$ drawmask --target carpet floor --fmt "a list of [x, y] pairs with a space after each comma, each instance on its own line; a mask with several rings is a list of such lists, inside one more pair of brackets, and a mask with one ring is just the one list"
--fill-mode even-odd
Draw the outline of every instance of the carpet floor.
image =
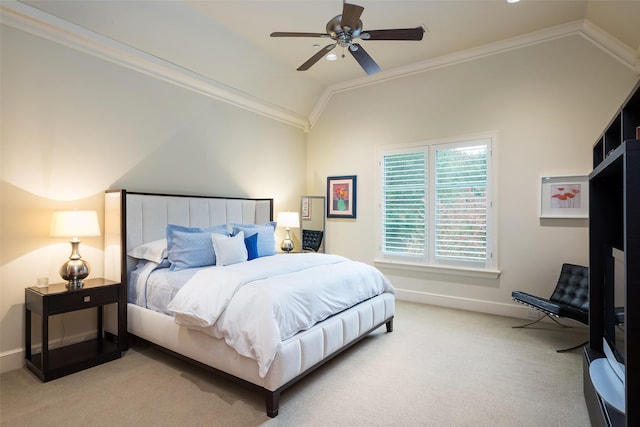
[[164, 353], [147, 343], [137, 343], [120, 359], [43, 384], [25, 368], [3, 373], [0, 377], [0, 426], [9, 426], [362, 426], [590, 426], [582, 386], [582, 349], [558, 354], [555, 349], [569, 347], [586, 339], [587, 330], [583, 327], [560, 328], [553, 324], [541, 322], [530, 328], [512, 329], [523, 320], [433, 306], [397, 301], [393, 333], [386, 333], [384, 326], [282, 394], [279, 414], [274, 420], [266, 416], [263, 396]]

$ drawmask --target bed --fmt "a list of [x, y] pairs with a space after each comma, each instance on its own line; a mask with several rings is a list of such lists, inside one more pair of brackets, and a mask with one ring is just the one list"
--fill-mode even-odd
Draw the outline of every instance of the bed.
[[[392, 332], [395, 306], [394, 288], [374, 267], [326, 254], [278, 254], [265, 256], [265, 242], [275, 246], [261, 232], [273, 226], [273, 199], [228, 198], [127, 192], [123, 190], [108, 190], [105, 195], [105, 277], [122, 283], [125, 288], [117, 308], [120, 319], [126, 321], [126, 332], [122, 327], [117, 337], [122, 350], [128, 349], [130, 335], [148, 341], [173, 354], [243, 384], [265, 395], [267, 416], [277, 417], [281, 393], [306, 375], [385, 324], [387, 332]], [[193, 245], [191, 230], [203, 230], [215, 247], [217, 258], [214, 264], [197, 264], [181, 263], [183, 244]], [[316, 302], [316, 294], [297, 297], [275, 298], [274, 288], [292, 289], [295, 293], [333, 285], [331, 292], [353, 293], [338, 302], [332, 300], [320, 307]], [[259, 317], [283, 311], [280, 306], [265, 308], [264, 300], [293, 300], [297, 302], [298, 309], [279, 316], [280, 324]], [[106, 312], [106, 330], [113, 328], [114, 309]], [[208, 293], [219, 303], [197, 304]], [[298, 331], [291, 320], [295, 317], [306, 323]], [[235, 254], [241, 252], [239, 240], [244, 242], [245, 250], [237, 261]], [[311, 298], [314, 302], [312, 311], [303, 303]], [[333, 278], [347, 280], [348, 286], [333, 282]], [[154, 292], [153, 281], [166, 285]], [[251, 323], [262, 330], [247, 333]], [[204, 305], [208, 311], [213, 304], [215, 314], [203, 313]], [[177, 277], [185, 278], [178, 285], [174, 283]], [[214, 281], [225, 286], [207, 286]], [[239, 305], [242, 298], [250, 307]], [[162, 251], [169, 244], [169, 255]]]

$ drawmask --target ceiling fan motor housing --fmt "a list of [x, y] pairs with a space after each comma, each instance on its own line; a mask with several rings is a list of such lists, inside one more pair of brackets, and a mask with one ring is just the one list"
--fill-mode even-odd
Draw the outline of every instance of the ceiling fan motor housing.
[[350, 40], [351, 38], [359, 36], [363, 28], [363, 24], [361, 20], [358, 21], [354, 28], [342, 27], [342, 15], [337, 15], [327, 23], [326, 27], [326, 31], [332, 39], [337, 40], [345, 36]]

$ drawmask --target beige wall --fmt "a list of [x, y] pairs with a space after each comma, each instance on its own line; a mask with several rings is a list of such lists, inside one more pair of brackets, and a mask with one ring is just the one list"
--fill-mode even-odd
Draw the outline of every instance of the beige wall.
[[[2, 25], [1, 30], [2, 91], [0, 247], [0, 371], [21, 366], [24, 348], [24, 289], [42, 276], [58, 282], [57, 268], [70, 255], [68, 242], [47, 236], [52, 210], [77, 207], [98, 210], [102, 221], [103, 193], [107, 188], [238, 196], [274, 197], [276, 211], [298, 209], [301, 194], [324, 195], [327, 175], [358, 175], [358, 216], [357, 220], [327, 220], [327, 250], [371, 263], [375, 257], [374, 190], [374, 155], [377, 146], [494, 131], [498, 132], [498, 192], [497, 196], [500, 279], [492, 280], [384, 269], [403, 298], [505, 314], [527, 315], [509, 301], [513, 288], [547, 296], [553, 288], [561, 261], [587, 263], [587, 222], [583, 220], [539, 220], [537, 207], [540, 176], [586, 174], [591, 170], [591, 146], [636, 82], [637, 75], [580, 37], [575, 36], [438, 69], [334, 95], [309, 135], [294, 127], [257, 115]], [[74, 313], [60, 316], [51, 323], [53, 339], [80, 337], [92, 317]], [[81, 252], [92, 265], [94, 277], [103, 273], [102, 238], [91, 238], [82, 243]]]
[[[48, 277], [51, 282], [59, 282], [58, 268], [70, 255], [70, 246], [65, 239], [48, 237], [52, 210], [78, 208], [98, 210], [103, 225], [103, 193], [108, 188], [124, 188], [129, 190], [274, 198], [274, 216], [280, 210], [297, 210], [304, 190], [305, 134], [299, 129], [218, 101], [2, 25], [1, 30], [1, 87], [2, 101], [0, 216], [0, 371], [21, 366], [24, 348], [24, 288], [35, 284], [37, 277]], [[81, 339], [94, 317], [83, 313], [70, 313], [54, 317], [50, 323], [53, 341]], [[81, 254], [91, 265], [91, 276], [98, 277], [103, 273], [103, 238], [87, 238], [81, 245]]]
[[511, 290], [521, 290], [548, 298], [556, 283], [562, 262], [588, 264], [588, 221], [583, 219], [539, 220], [538, 197], [541, 176], [586, 175], [592, 170], [591, 147], [630, 92], [639, 76], [582, 38], [575, 36], [504, 53], [334, 95], [308, 138], [307, 163], [307, 191], [311, 194], [324, 192], [326, 175], [358, 175], [358, 220], [327, 219], [327, 250], [372, 264], [376, 255], [375, 192], [375, 150], [379, 146], [497, 131], [497, 205], [500, 278], [494, 280], [445, 275], [380, 267], [392, 280], [400, 298], [515, 316], [527, 316], [526, 309], [511, 302]]

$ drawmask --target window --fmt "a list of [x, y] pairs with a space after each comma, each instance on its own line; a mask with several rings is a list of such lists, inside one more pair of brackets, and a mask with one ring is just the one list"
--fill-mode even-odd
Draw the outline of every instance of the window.
[[380, 216], [379, 260], [383, 260], [453, 268], [494, 269], [495, 249], [492, 234], [491, 165], [492, 143], [495, 138], [494, 134], [475, 138], [427, 143], [407, 147], [383, 149], [379, 151], [380, 181]]

